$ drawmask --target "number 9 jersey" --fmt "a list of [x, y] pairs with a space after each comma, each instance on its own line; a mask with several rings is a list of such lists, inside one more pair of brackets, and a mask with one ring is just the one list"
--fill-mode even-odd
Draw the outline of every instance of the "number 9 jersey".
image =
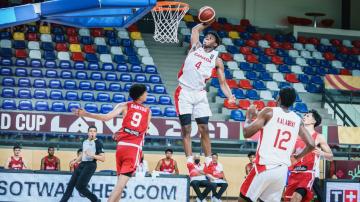
[[119, 141], [134, 144], [139, 146], [143, 146], [143, 142], [144, 136], [148, 128], [148, 122], [150, 110], [149, 108], [137, 103], [133, 101], [127, 103], [127, 111], [123, 119], [122, 126], [122, 128], [117, 132], [116, 136], [116, 140]]

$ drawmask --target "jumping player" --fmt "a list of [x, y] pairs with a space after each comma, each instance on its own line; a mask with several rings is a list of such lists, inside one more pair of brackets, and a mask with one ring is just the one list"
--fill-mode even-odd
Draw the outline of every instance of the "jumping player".
[[[287, 109], [292, 106], [296, 98], [296, 91], [292, 88], [288, 87], [280, 90], [278, 100], [277, 98], [278, 107], [270, 108], [265, 108], [256, 115], [256, 106], [252, 105], [247, 112], [244, 128], [244, 137], [249, 138], [259, 131], [261, 131], [256, 154], [255, 165], [246, 178], [241, 187], [240, 192], [239, 202], [257, 201], [276, 202], [280, 202], [287, 176], [288, 168], [291, 164], [291, 157], [298, 135], [303, 139], [306, 146], [302, 152], [292, 157], [298, 160], [314, 149], [314, 142], [310, 135], [301, 122], [301, 118], [293, 112]], [[252, 121], [255, 117], [256, 119]]]
[[116, 161], [118, 178], [117, 183], [110, 196], [107, 202], [117, 202], [120, 200], [122, 192], [130, 178], [136, 170], [138, 164], [139, 164], [142, 154], [142, 148], [144, 141], [144, 137], [151, 119], [151, 112], [149, 108], [142, 105], [146, 100], [147, 97], [146, 86], [142, 84], [135, 84], [130, 87], [129, 94], [133, 101], [130, 101], [123, 104], [118, 104], [112, 111], [107, 114], [102, 115], [89, 113], [81, 109], [79, 110], [75, 110], [75, 114], [79, 116], [83, 116], [92, 118], [103, 121], [108, 121], [121, 114], [123, 115], [123, 120], [121, 129], [116, 133], [114, 134], [114, 138], [117, 142], [116, 157]]
[[[292, 166], [290, 168], [291, 173], [289, 177], [288, 184], [286, 188], [285, 195], [285, 201], [298, 202], [310, 202], [313, 198], [312, 186], [315, 178], [315, 173], [319, 163], [320, 158], [322, 157], [328, 160], [332, 161], [333, 155], [331, 150], [324, 137], [320, 134], [315, 131], [315, 127], [319, 126], [321, 123], [321, 117], [316, 110], [311, 110], [306, 114], [304, 115], [303, 120], [305, 127], [311, 135], [314, 141], [315, 141], [316, 149], [302, 158], [298, 161]], [[296, 154], [302, 151], [305, 147], [305, 143], [301, 139], [297, 139], [294, 152]]]
[[224, 66], [222, 60], [218, 57], [218, 53], [215, 49], [220, 43], [220, 37], [214, 32], [208, 32], [202, 44], [200, 43], [199, 38], [201, 32], [211, 24], [207, 24], [201, 23], [192, 28], [191, 41], [192, 46], [187, 56], [183, 65], [178, 74], [178, 79], [179, 83], [174, 96], [176, 109], [180, 120], [183, 142], [185, 154], [189, 163], [193, 163], [193, 158], [191, 144], [191, 119], [193, 115], [197, 123], [201, 138], [201, 142], [206, 158], [205, 163], [211, 162], [211, 141], [210, 143], [208, 124], [209, 118], [212, 114], [208, 103], [206, 90], [204, 89], [206, 86], [206, 82], [211, 76], [213, 69], [216, 68], [221, 89], [229, 100], [230, 104], [236, 102], [235, 98], [232, 94], [230, 89], [226, 82], [224, 74]]
[[13, 150], [14, 155], [9, 158], [8, 159], [5, 164], [4, 168], [6, 169], [21, 170], [26, 169], [27, 167], [24, 160], [21, 155], [21, 147], [19, 146], [15, 146], [14, 145]]

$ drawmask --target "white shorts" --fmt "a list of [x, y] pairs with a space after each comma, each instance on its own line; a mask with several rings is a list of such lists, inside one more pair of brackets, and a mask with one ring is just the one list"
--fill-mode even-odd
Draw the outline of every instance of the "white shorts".
[[204, 90], [198, 91], [200, 90], [192, 90], [186, 89], [180, 86], [178, 86], [175, 91], [175, 95], [174, 95], [176, 111], [177, 111], [178, 115], [191, 114], [192, 114], [194, 118], [209, 117], [212, 115], [208, 101], [207, 96], [207, 92]]
[[254, 166], [246, 178], [241, 187], [240, 192], [242, 195], [247, 197], [253, 201], [257, 201], [259, 199], [266, 202], [277, 202], [281, 201], [282, 194], [285, 186], [287, 177], [288, 167], [283, 165], [284, 166], [278, 166], [274, 168], [267, 169], [259, 173], [258, 166]]

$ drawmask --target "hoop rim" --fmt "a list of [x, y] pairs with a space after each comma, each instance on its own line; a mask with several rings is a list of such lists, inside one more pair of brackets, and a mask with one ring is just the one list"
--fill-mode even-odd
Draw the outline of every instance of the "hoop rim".
[[[185, 3], [181, 2], [167, 1], [158, 1], [156, 5], [157, 6], [154, 6], [152, 10], [156, 12], [171, 11], [182, 11], [187, 10], [189, 9], [189, 5]], [[176, 8], [167, 7], [164, 6], [180, 6]]]

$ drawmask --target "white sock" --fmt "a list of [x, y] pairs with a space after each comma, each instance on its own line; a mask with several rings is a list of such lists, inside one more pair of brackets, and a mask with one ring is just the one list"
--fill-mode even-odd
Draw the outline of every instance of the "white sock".
[[193, 163], [194, 161], [194, 160], [193, 156], [187, 156], [187, 162], [189, 163]]
[[207, 156], [206, 158], [205, 156], [205, 164], [208, 165], [211, 163], [212, 159], [212, 157], [211, 156]]

